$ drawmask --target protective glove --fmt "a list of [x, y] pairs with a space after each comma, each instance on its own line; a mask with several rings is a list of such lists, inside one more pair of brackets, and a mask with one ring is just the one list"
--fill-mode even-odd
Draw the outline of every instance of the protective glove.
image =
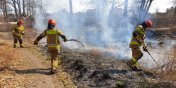
[[67, 39], [64, 39], [64, 42], [67, 42]]
[[143, 51], [147, 52], [148, 51], [146, 46], [143, 46]]
[[38, 41], [34, 41], [33, 45], [34, 43], [34, 45], [38, 45]]
[[133, 32], [133, 37], [137, 37], [137, 33]]
[[65, 43], [67, 41], [67, 37], [66, 39], [65, 35], [61, 35], [61, 36], [63, 39]]

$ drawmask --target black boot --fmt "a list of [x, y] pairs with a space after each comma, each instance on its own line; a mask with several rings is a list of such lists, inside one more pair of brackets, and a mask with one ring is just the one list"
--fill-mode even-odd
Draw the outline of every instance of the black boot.
[[21, 43], [20, 46], [21, 48], [25, 48], [24, 47]]
[[142, 71], [142, 69], [138, 67], [135, 66], [133, 70], [134, 71]]
[[52, 75], [57, 73], [57, 71], [55, 70], [50, 70], [49, 74]]
[[131, 64], [130, 64], [129, 60], [126, 64], [134, 71], [142, 71], [142, 69], [138, 67], [134, 66]]
[[135, 70], [135, 68], [131, 65], [129, 61], [125, 64], [129, 65], [127, 66], [130, 67], [131, 70]]
[[14, 48], [16, 48], [16, 45], [14, 43]]

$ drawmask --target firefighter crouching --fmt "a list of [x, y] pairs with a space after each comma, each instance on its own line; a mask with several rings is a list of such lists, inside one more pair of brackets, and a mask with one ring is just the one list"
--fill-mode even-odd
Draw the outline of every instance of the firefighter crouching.
[[131, 48], [132, 52], [132, 57], [127, 63], [128, 66], [133, 70], [137, 71], [141, 70], [140, 67], [139, 62], [138, 64], [138, 60], [142, 58], [143, 54], [140, 48], [142, 46], [144, 51], [147, 51], [147, 48], [145, 44], [144, 45], [145, 34], [145, 30], [146, 32], [147, 28], [151, 28], [152, 26], [152, 21], [148, 20], [145, 21], [140, 25], [137, 26], [135, 30], [134, 30], [132, 35], [133, 35], [131, 39], [131, 41], [129, 47]]
[[22, 36], [24, 35], [24, 31], [23, 22], [24, 21], [20, 20], [17, 22], [17, 25], [14, 29], [13, 27], [13, 32], [14, 44], [14, 48], [16, 48], [17, 43], [19, 40], [20, 47], [23, 47], [23, 43]]
[[58, 58], [58, 55], [60, 51], [60, 45], [59, 36], [63, 38], [64, 42], [68, 41], [66, 40], [68, 39], [64, 36], [66, 35], [63, 35], [61, 31], [55, 28], [56, 24], [54, 20], [50, 19], [48, 22], [48, 27], [45, 31], [44, 29], [44, 32], [39, 35], [34, 42], [34, 45], [38, 45], [38, 42], [43, 38], [46, 36], [47, 44], [48, 49], [51, 56], [51, 68], [50, 73], [52, 74], [57, 73], [57, 70], [55, 70], [59, 67], [60, 63], [60, 58]]

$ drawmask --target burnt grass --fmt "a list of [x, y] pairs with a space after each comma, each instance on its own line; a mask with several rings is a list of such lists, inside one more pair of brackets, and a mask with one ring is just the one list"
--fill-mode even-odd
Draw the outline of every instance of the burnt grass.
[[[125, 62], [127, 61], [117, 58], [112, 57], [110, 56], [104, 55], [103, 56], [101, 52], [94, 50], [74, 50], [68, 49], [64, 47], [65, 48], [62, 48], [59, 56], [61, 57], [61, 66], [63, 70], [71, 75], [73, 81], [77, 87], [78, 88], [176, 88], [176, 84], [175, 86], [174, 82], [170, 82], [162, 80], [160, 80], [160, 78], [158, 75], [154, 74], [153, 70], [149, 70], [143, 69], [143, 71], [137, 71], [139, 72], [133, 71], [132, 72]], [[50, 54], [47, 53], [47, 48], [44, 46], [40, 46], [39, 52], [42, 51], [42, 53], [41, 54], [46, 56]]]
[[85, 51], [81, 51], [66, 49], [61, 51], [62, 64], [62, 68], [72, 76], [74, 82], [77, 86], [79, 88], [174, 88], [174, 86], [172, 83], [168, 82], [155, 81], [155, 82], [150, 81], [149, 79], [153, 80], [158, 79], [152, 72], [147, 72], [141, 71], [139, 72], [131, 71], [125, 63], [125, 61], [119, 60], [115, 58], [108, 56], [103, 56], [100, 52], [93, 50]]

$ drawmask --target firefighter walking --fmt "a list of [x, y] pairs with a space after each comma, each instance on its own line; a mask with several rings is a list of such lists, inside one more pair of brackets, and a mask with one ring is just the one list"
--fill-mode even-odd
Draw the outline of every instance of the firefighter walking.
[[14, 48], [16, 48], [17, 43], [19, 40], [20, 47], [23, 47], [23, 43], [22, 36], [24, 35], [24, 31], [23, 20], [19, 20], [17, 23], [17, 25], [14, 29], [13, 27], [13, 32], [14, 44]]
[[137, 71], [141, 70], [140, 67], [139, 62], [138, 64], [138, 60], [142, 58], [143, 54], [140, 48], [142, 47], [143, 49], [143, 51], [147, 51], [147, 48], [145, 44], [144, 43], [145, 36], [145, 32], [147, 29], [152, 27], [152, 21], [148, 20], [147, 20], [142, 23], [142, 24], [137, 26], [136, 28], [133, 32], [131, 40], [129, 47], [131, 48], [132, 53], [132, 57], [127, 63], [128, 66], [133, 70]]
[[45, 31], [44, 29], [44, 32], [39, 35], [34, 42], [34, 45], [38, 45], [38, 42], [43, 38], [46, 36], [47, 44], [48, 49], [51, 56], [51, 68], [50, 73], [52, 74], [57, 73], [57, 68], [59, 67], [60, 63], [60, 58], [58, 58], [58, 57], [60, 50], [60, 45], [59, 36], [63, 38], [64, 42], [68, 41], [67, 40], [65, 36], [66, 35], [63, 35], [61, 31], [55, 28], [56, 24], [54, 20], [50, 19], [49, 19], [48, 23], [48, 27]]

